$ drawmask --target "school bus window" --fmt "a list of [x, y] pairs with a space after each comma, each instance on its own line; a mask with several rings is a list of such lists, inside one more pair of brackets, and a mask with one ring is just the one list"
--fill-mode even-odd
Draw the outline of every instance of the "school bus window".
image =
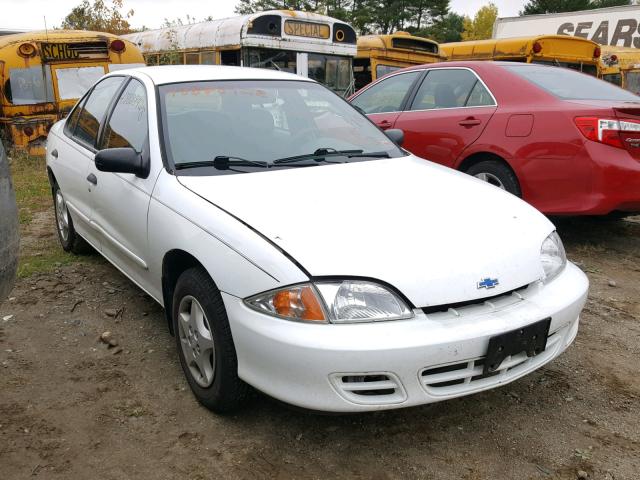
[[190, 65], [196, 65], [200, 64], [200, 54], [196, 52], [197, 53], [186, 53], [185, 56], [185, 64]]
[[379, 78], [387, 74], [398, 70], [404, 67], [378, 64], [380, 65], [376, 65], [376, 74], [377, 78]]
[[51, 77], [51, 72], [48, 66], [43, 66], [42, 65], [26, 68], [14, 68], [9, 71], [9, 86], [5, 86], [5, 93], [10, 102], [16, 105], [27, 105], [37, 103], [45, 103], [54, 101], [53, 88]]
[[65, 100], [76, 99], [80, 97], [95, 83], [105, 74], [103, 66], [94, 66], [92, 67], [64, 68], [59, 68], [55, 70], [56, 78], [58, 86], [58, 92], [60, 100]]
[[253, 48], [246, 50], [246, 66], [252, 67], [272, 69], [293, 73], [296, 73], [296, 52], [291, 51]]
[[615, 73], [617, 74], [606, 74], [602, 76], [602, 79], [607, 82], [611, 83], [618, 86], [622, 86], [622, 77], [620, 73]]
[[203, 51], [205, 52], [201, 52], [201, 64], [206, 65], [215, 65], [215, 51]]
[[337, 91], [343, 91], [349, 88], [351, 79], [351, 63], [349, 58], [332, 55], [325, 55], [308, 53], [308, 76], [313, 79], [328, 86], [330, 88]]
[[630, 71], [625, 73], [625, 88], [629, 91], [637, 95], [640, 95], [640, 72], [634, 71]]

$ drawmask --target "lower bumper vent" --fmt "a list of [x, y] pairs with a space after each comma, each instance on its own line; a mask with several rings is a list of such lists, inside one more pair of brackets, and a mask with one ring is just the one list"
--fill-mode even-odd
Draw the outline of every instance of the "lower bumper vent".
[[380, 373], [343, 373], [331, 374], [330, 379], [331, 383], [340, 395], [349, 401], [358, 404], [379, 405], [401, 403], [405, 401], [407, 397], [403, 387], [399, 380], [395, 375], [388, 372]]

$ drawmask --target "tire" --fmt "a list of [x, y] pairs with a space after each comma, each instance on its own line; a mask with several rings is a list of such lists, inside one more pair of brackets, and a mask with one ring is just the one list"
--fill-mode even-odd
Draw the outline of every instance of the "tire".
[[494, 160], [486, 160], [475, 164], [468, 168], [465, 173], [485, 181], [514, 195], [521, 197], [522, 195], [517, 177], [510, 168], [500, 161]]
[[92, 248], [75, 230], [72, 218], [68, 210], [62, 193], [57, 183], [54, 183], [52, 190], [54, 209], [56, 221], [56, 231], [63, 250], [76, 254], [85, 254], [90, 252]]
[[[252, 389], [237, 376], [238, 366], [236, 352], [225, 308], [219, 291], [210, 277], [202, 268], [194, 267], [183, 272], [177, 281], [173, 296], [172, 311], [172, 318], [178, 354], [182, 368], [191, 389], [199, 402], [207, 408], [217, 413], [227, 413], [239, 409], [245, 402]], [[198, 308], [203, 312], [201, 317], [198, 313]]]

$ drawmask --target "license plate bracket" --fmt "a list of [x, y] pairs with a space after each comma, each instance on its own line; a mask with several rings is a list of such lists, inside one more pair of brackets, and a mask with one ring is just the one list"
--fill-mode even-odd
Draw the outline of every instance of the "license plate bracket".
[[529, 358], [537, 355], [545, 350], [551, 321], [550, 317], [540, 321], [490, 338], [483, 368], [483, 375], [491, 374], [498, 370], [505, 358], [518, 354], [524, 351]]

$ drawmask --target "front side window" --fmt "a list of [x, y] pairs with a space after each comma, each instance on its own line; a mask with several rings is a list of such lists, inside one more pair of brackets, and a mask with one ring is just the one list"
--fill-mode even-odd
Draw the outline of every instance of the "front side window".
[[387, 78], [368, 88], [351, 101], [353, 104], [358, 107], [367, 114], [400, 111], [405, 98], [413, 84], [422, 72], [416, 71], [399, 74]]
[[105, 131], [102, 143], [102, 148], [134, 148], [138, 153], [142, 152], [146, 142], [148, 130], [147, 109], [147, 99], [145, 89], [142, 83], [137, 80], [132, 79], [124, 90], [114, 108], [108, 123], [103, 131]]
[[308, 53], [308, 77], [317, 81], [338, 92], [344, 92], [350, 87], [352, 74], [351, 61], [348, 57], [344, 57], [332, 55], [325, 55], [313, 53]]
[[26, 68], [13, 68], [9, 70], [9, 81], [5, 88], [5, 93], [10, 102], [16, 105], [26, 105], [51, 102], [55, 101], [51, 76], [51, 71], [49, 65], [40, 65]]
[[109, 104], [113, 98], [123, 81], [123, 77], [109, 77], [97, 84], [85, 102], [84, 106], [80, 112], [73, 136], [88, 146], [93, 147], [95, 144], [100, 124], [103, 120], [105, 114]]
[[529, 64], [515, 65], [503, 65], [504, 68], [539, 87], [560, 99], [569, 100], [582, 100], [587, 99], [617, 101], [639, 102], [640, 98], [634, 94], [602, 80], [567, 69], [549, 67]]
[[449, 108], [457, 108], [473, 106], [491, 105], [493, 102], [490, 95], [473, 72], [463, 69], [431, 69], [421, 85], [411, 106], [411, 110], [423, 110]]
[[245, 66], [270, 69], [288, 72], [291, 73], [296, 73], [296, 66], [297, 56], [296, 52], [290, 51], [256, 48], [249, 48], [245, 50]]
[[253, 162], [267, 162], [268, 168], [248, 165], [219, 170], [212, 168], [211, 175], [234, 174], [249, 171], [263, 171], [301, 165], [277, 164], [276, 160], [295, 156], [313, 154], [318, 151], [326, 152], [327, 157], [309, 158], [302, 166], [315, 166], [336, 163], [371, 160], [371, 157], [340, 155], [345, 151], [358, 154], [375, 152], [374, 157], [397, 157], [405, 154], [360, 113], [339, 97], [319, 84], [305, 81], [225, 81], [191, 82], [160, 86], [160, 96], [163, 134], [168, 160], [180, 170], [179, 164], [211, 161], [217, 157], [237, 157]]
[[93, 66], [91, 67], [65, 68], [57, 68], [55, 72], [58, 88], [59, 100], [68, 100], [77, 99], [81, 97], [105, 74], [104, 67], [100, 66]]

